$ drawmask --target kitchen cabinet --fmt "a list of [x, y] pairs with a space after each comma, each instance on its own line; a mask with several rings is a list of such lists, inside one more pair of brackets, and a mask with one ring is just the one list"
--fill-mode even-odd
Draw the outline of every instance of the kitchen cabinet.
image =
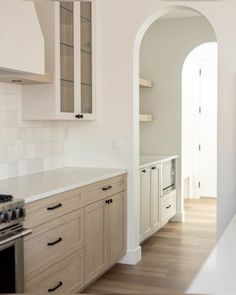
[[95, 44], [94, 40], [95, 30], [95, 26], [94, 22], [95, 16], [95, 4], [90, 1], [70, 1], [49, 2], [40, 1], [35, 4], [45, 40], [46, 62], [46, 71], [52, 73], [53, 80], [51, 85], [24, 85], [22, 92], [22, 107], [23, 119], [28, 120], [95, 120], [95, 69], [94, 60]]
[[160, 202], [160, 208], [161, 222], [161, 226], [164, 226], [171, 218], [175, 216], [176, 212], [176, 190], [174, 190], [168, 194], [161, 197]]
[[176, 213], [176, 190], [173, 191], [166, 195], [162, 196], [161, 192], [162, 190], [162, 163], [158, 163], [158, 164], [150, 166], [144, 168], [140, 170], [141, 209], [140, 237], [140, 242], [142, 242], [146, 239], [150, 237], [169, 221]]
[[141, 242], [156, 232], [160, 227], [160, 211], [159, 207], [160, 191], [161, 187], [160, 185], [161, 165], [153, 165], [155, 166], [148, 167], [141, 170], [141, 223], [140, 227], [141, 229], [140, 238]]
[[141, 241], [145, 239], [151, 235], [152, 226], [151, 221], [151, 172], [150, 168], [145, 168], [147, 169], [142, 169], [141, 174], [140, 181], [141, 185], [140, 190], [141, 188], [141, 218], [140, 222], [141, 236]]
[[105, 270], [107, 263], [107, 258], [106, 251], [107, 253], [106, 244], [106, 219], [105, 221], [106, 216], [105, 211], [106, 205], [104, 200], [92, 204], [85, 208], [85, 233], [86, 231], [85, 238], [85, 279], [86, 283], [88, 282], [97, 276], [103, 271]]
[[125, 203], [126, 201], [125, 193], [122, 192], [90, 205], [85, 208], [85, 284], [94, 279], [106, 269], [113, 265], [118, 259], [125, 255], [126, 247], [126, 207]]
[[25, 238], [24, 243], [25, 289], [26, 293], [45, 293], [54, 291], [60, 293], [75, 293], [82, 290], [93, 280], [101, 275], [118, 261], [126, 252], [126, 229], [127, 225], [126, 214], [127, 203], [126, 197], [127, 185], [126, 174], [117, 176], [100, 181], [75, 189], [71, 190], [40, 200], [32, 202], [26, 204], [26, 215], [25, 226], [32, 228], [32, 234]]

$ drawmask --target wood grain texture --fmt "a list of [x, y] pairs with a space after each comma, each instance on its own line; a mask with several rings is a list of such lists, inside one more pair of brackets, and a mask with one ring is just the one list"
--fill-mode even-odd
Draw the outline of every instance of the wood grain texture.
[[87, 288], [83, 293], [108, 293], [112, 294], [117, 293], [129, 294], [134, 293], [141, 293], [145, 294], [149, 293], [162, 294], [183, 294], [199, 270], [215, 244], [216, 218], [216, 199], [201, 199], [199, 200], [188, 200], [185, 202], [186, 214], [186, 222], [182, 224], [178, 223], [169, 223], [152, 237], [143, 244], [142, 251], [142, 261], [135, 266], [130, 266], [118, 264]]

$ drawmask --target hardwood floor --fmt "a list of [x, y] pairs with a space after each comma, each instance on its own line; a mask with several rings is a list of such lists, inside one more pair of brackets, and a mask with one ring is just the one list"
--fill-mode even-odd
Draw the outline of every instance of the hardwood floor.
[[83, 293], [108, 293], [112, 294], [116, 293], [125, 294], [135, 293], [176, 294], [183, 294], [186, 290], [215, 244], [216, 214], [216, 201], [213, 199], [208, 199], [204, 198], [199, 200], [188, 200], [185, 202], [186, 218], [186, 222], [182, 224], [178, 223], [170, 223], [168, 224], [142, 245], [142, 261], [135, 266], [122, 265], [118, 264], [87, 288]]

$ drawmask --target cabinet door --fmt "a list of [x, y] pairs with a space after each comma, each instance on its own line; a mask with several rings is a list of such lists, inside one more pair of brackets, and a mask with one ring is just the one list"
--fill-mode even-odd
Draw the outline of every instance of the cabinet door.
[[103, 200], [90, 205], [85, 208], [85, 279], [86, 283], [93, 279], [100, 274], [105, 268], [107, 264], [106, 234], [106, 222], [105, 201]]
[[151, 177], [150, 168], [146, 168], [141, 170], [141, 177], [140, 181], [141, 185], [141, 222], [140, 226], [141, 232], [141, 241], [145, 240], [144, 239], [150, 235], [152, 227], [151, 216]]
[[126, 192], [123, 192], [111, 197], [111, 198], [106, 199], [111, 202], [106, 206], [107, 236], [107, 249], [108, 261], [109, 265], [114, 263], [125, 254], [126, 250]]
[[151, 217], [152, 231], [155, 232], [160, 228], [160, 206], [159, 202], [160, 198], [160, 166], [156, 165], [156, 166], [151, 167]]

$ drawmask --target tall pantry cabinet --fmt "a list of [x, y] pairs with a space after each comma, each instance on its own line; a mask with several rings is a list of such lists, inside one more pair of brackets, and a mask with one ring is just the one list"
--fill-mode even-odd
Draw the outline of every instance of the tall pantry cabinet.
[[46, 67], [46, 71], [52, 74], [53, 78], [52, 84], [48, 85], [27, 85], [23, 87], [22, 98], [22, 107], [23, 119], [28, 120], [95, 120], [95, 66], [94, 58], [95, 44], [94, 40], [95, 30], [94, 20], [95, 16], [95, 4], [89, 1], [36, 1], [35, 4], [42, 31], [45, 39]]

